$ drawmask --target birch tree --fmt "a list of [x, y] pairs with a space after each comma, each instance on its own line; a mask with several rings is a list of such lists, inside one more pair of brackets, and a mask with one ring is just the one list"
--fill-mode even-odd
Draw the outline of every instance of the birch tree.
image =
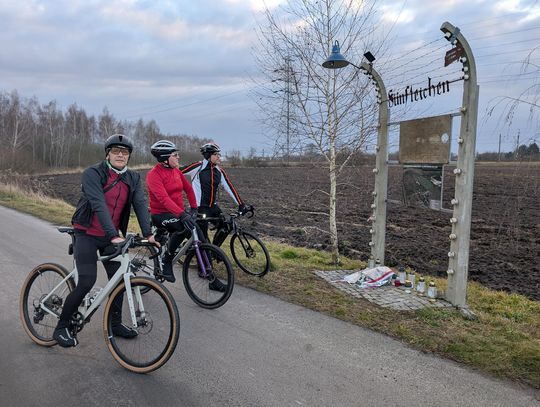
[[[263, 20], [259, 25], [259, 44], [255, 56], [262, 73], [257, 99], [264, 112], [265, 122], [275, 127], [284, 120], [282, 103], [276, 103], [281, 89], [293, 106], [294, 114], [287, 114], [288, 127], [296, 130], [288, 135], [288, 143], [295, 146], [315, 148], [326, 161], [330, 183], [329, 190], [324, 192], [328, 199], [329, 233], [333, 259], [336, 264], [340, 262], [338, 233], [336, 218], [338, 179], [353, 156], [363, 149], [376, 133], [375, 125], [377, 109], [373, 87], [361, 71], [352, 68], [337, 70], [326, 70], [320, 65], [330, 53], [336, 39], [340, 42], [342, 52], [358, 66], [365, 51], [381, 50], [382, 43], [377, 41], [375, 34], [375, 0], [360, 1], [356, 0], [290, 0], [285, 5], [274, 10], [266, 9]], [[283, 139], [282, 129], [276, 137]], [[338, 153], [343, 159], [337, 161]]]

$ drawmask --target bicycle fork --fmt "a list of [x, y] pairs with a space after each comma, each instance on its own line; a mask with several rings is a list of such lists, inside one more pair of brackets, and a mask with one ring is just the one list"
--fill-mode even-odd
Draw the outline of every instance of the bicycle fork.
[[238, 240], [239, 240], [245, 253], [248, 258], [254, 257], [254, 251], [248, 239], [247, 240], [241, 231], [237, 236], [238, 236]]
[[[135, 308], [134, 298], [132, 290], [131, 282], [131, 278], [133, 276], [132, 272], [124, 274], [124, 281], [125, 285], [128, 304], [129, 311], [131, 318], [133, 328], [137, 328], [138, 326], [137, 316]], [[144, 306], [142, 301], [142, 297], [140, 291], [140, 287], [135, 287], [135, 295], [138, 306], [138, 310], [140, 313], [140, 317], [144, 319], [145, 313]]]

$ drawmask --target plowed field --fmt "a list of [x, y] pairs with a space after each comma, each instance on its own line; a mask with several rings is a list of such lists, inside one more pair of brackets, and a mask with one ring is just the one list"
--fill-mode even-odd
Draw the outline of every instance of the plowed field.
[[[540, 165], [536, 164], [490, 164], [476, 166], [473, 202], [469, 272], [469, 278], [494, 289], [520, 293], [540, 301]], [[256, 217], [244, 223], [260, 233], [295, 245], [325, 249], [329, 246], [327, 208], [329, 183], [327, 174], [323, 168], [309, 167], [285, 168], [235, 168], [227, 171], [245, 201], [256, 206]], [[451, 213], [406, 206], [391, 201], [388, 205], [386, 247], [387, 264], [397, 264], [414, 267], [421, 273], [446, 277], [448, 257]], [[340, 181], [338, 200], [338, 226], [342, 252], [348, 256], [366, 259], [369, 253], [369, 218], [374, 178], [370, 166], [350, 167]], [[34, 181], [49, 194], [61, 198], [75, 205], [79, 197], [80, 174], [59, 175], [35, 177]], [[392, 165], [389, 178], [389, 200], [401, 199], [402, 169]], [[454, 192], [454, 180], [450, 166], [445, 172], [443, 196], [447, 209]], [[222, 192], [222, 209], [232, 208], [230, 198]]]

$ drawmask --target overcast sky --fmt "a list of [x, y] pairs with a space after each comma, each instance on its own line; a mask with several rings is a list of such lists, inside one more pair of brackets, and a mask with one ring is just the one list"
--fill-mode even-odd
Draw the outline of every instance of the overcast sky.
[[[256, 0], [174, 0], [167, 1], [99, 0], [53, 0], [49, 1], [1, 0], [0, 7], [1, 45], [0, 50], [0, 91], [17, 90], [22, 97], [36, 96], [42, 104], [55, 100], [64, 109], [74, 102], [97, 117], [105, 106], [117, 119], [155, 119], [162, 132], [191, 134], [215, 139], [226, 150], [239, 149], [246, 153], [251, 145], [259, 150], [271, 148], [256, 117], [257, 111], [247, 92], [254, 85], [250, 79], [258, 74], [250, 51], [256, 43], [255, 27], [264, 2]], [[438, 70], [449, 47], [439, 28], [445, 20], [459, 27], [473, 49], [477, 64], [480, 90], [477, 151], [497, 151], [500, 132], [506, 152], [514, 148], [518, 129], [521, 144], [540, 140], [540, 133], [528, 124], [527, 108], [517, 114], [510, 129], [500, 123], [501, 108], [488, 118], [485, 111], [503, 96], [516, 97], [533, 82], [534, 76], [520, 74], [521, 64], [531, 49], [540, 45], [540, 2], [536, 0], [381, 0], [379, 6], [380, 30], [392, 43], [388, 58], [397, 58], [382, 71], [387, 88], [398, 88], [400, 84], [426, 82], [428, 77], [449, 74], [445, 79], [457, 79], [462, 64], [456, 63], [445, 71]], [[435, 100], [419, 102], [408, 112], [409, 118], [456, 111], [461, 104], [462, 82], [453, 83], [450, 94]], [[281, 0], [265, 0], [268, 7], [277, 7]], [[412, 69], [411, 57], [425, 66]], [[540, 64], [540, 51], [533, 54], [533, 61]]]

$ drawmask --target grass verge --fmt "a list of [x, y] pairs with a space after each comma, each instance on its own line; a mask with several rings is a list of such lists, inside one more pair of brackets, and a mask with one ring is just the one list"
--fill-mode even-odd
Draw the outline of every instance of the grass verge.
[[[355, 324], [387, 334], [425, 352], [432, 352], [468, 365], [496, 376], [525, 383], [540, 389], [540, 303], [519, 295], [493, 291], [473, 282], [468, 285], [468, 303], [470, 308], [478, 317], [474, 320], [465, 319], [457, 310], [439, 309], [427, 309], [406, 312], [384, 309], [364, 300], [354, 298], [334, 288], [314, 274], [313, 270], [333, 270], [330, 253], [309, 249], [293, 247], [265, 239], [272, 259], [272, 271], [263, 278], [249, 276], [237, 268], [237, 283]], [[0, 204], [27, 213], [56, 224], [68, 225], [74, 208], [65, 202], [34, 193], [25, 193], [22, 188], [0, 184]], [[347, 269], [361, 268], [363, 263], [345, 258], [342, 268]], [[445, 281], [440, 279], [437, 286], [444, 287]]]

